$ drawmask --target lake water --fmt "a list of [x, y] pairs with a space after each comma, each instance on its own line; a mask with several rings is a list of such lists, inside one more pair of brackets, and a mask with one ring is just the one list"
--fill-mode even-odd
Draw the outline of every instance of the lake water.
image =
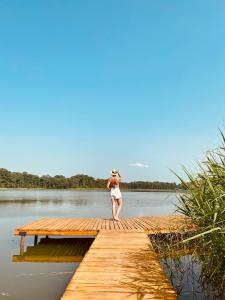
[[[0, 190], [0, 277], [0, 299], [25, 300], [54, 300], [59, 299], [68, 283], [78, 263], [38, 263], [12, 262], [12, 256], [19, 253], [19, 238], [13, 235], [14, 228], [46, 216], [53, 217], [96, 217], [111, 218], [111, 207], [109, 193], [98, 191], [37, 190], [10, 190]], [[141, 216], [168, 214], [173, 213], [175, 209], [174, 203], [177, 203], [177, 194], [170, 192], [123, 192], [123, 208], [121, 213], [121, 217]], [[26, 246], [33, 245], [33, 237], [26, 237]]]

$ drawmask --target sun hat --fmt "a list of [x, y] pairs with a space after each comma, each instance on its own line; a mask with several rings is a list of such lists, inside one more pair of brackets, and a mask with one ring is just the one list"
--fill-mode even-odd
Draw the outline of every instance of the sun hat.
[[112, 176], [116, 176], [118, 173], [119, 172], [115, 169], [112, 169], [110, 173], [111, 173]]

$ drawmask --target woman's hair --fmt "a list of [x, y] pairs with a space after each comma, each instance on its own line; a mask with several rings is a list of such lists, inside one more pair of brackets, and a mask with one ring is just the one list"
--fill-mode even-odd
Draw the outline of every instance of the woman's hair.
[[117, 172], [118, 175], [121, 179], [121, 176], [118, 170]]

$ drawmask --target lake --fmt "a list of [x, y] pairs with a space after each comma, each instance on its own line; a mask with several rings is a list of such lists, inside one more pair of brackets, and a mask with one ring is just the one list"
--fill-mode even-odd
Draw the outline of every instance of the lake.
[[[14, 228], [42, 217], [96, 217], [111, 218], [111, 206], [109, 193], [102, 191], [82, 191], [60, 190], [20, 190], [2, 189], [0, 192], [0, 226], [1, 230], [0, 241], [0, 299], [25, 300], [31, 299], [34, 300], [54, 300], [59, 299], [68, 283], [75, 269], [80, 263], [54, 263], [12, 262], [12, 256], [19, 253], [19, 238], [13, 235]], [[127, 191], [122, 193], [124, 199], [121, 217], [169, 214], [174, 212], [175, 208], [174, 203], [178, 202], [176, 193], [170, 192], [131, 192]], [[33, 237], [26, 237], [26, 246], [33, 246]]]

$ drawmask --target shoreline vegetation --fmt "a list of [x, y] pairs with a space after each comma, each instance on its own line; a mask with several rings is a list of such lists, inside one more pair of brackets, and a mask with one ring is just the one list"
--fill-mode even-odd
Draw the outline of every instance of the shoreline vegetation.
[[[214, 150], [208, 151], [203, 162], [198, 163], [198, 170], [197, 174], [193, 174], [185, 169], [188, 180], [186, 181], [177, 175], [186, 193], [179, 194], [179, 202], [177, 208], [177, 212], [182, 214], [190, 219], [197, 227], [196, 231], [189, 234], [181, 235], [180, 233], [157, 236], [153, 244], [158, 253], [161, 260], [161, 264], [168, 275], [178, 294], [182, 294], [183, 284], [190, 278], [188, 284], [193, 283], [193, 289], [199, 286], [198, 291], [207, 299], [218, 300], [225, 299], [225, 136], [221, 131], [222, 140], [222, 144]], [[178, 252], [184, 252], [179, 257]], [[194, 265], [193, 273], [192, 269]]]
[[195, 251], [197, 258], [201, 263], [203, 278], [218, 290], [222, 292], [222, 298], [220, 294], [219, 299], [224, 299], [225, 293], [225, 136], [221, 131], [222, 140], [222, 144], [214, 150], [208, 151], [203, 163], [199, 164], [199, 171], [196, 175], [192, 175], [190, 172], [186, 171], [189, 180], [187, 184], [180, 178], [181, 182], [187, 190], [186, 194], [180, 195], [180, 202], [178, 206], [178, 211], [192, 220], [197, 225], [199, 229], [194, 236], [182, 241], [187, 243], [195, 240], [197, 244]]
[[[23, 191], [24, 190], [34, 190], [36, 191], [49, 190], [55, 191], [53, 190], [64, 191], [85, 191], [100, 192], [104, 192], [108, 190], [101, 188], [67, 188], [63, 189], [59, 188], [51, 188], [45, 189], [47, 188], [0, 188], [0, 191], [19, 190]], [[175, 193], [175, 192], [179, 193], [185, 191], [182, 189], [124, 189], [124, 188], [120, 190], [124, 192], [160, 192]]]
[[[41, 176], [30, 174], [26, 172], [12, 172], [4, 168], [0, 168], [0, 190], [7, 189], [52, 189], [75, 190], [106, 190], [107, 179], [101, 179], [82, 174], [78, 174], [70, 177], [66, 177], [62, 175], [54, 175], [56, 176], [45, 175]], [[121, 182], [121, 190], [128, 191], [165, 191], [169, 192], [178, 191], [182, 189], [182, 185], [176, 183], [153, 181], [154, 182], [142, 181], [135, 181], [131, 182]]]

